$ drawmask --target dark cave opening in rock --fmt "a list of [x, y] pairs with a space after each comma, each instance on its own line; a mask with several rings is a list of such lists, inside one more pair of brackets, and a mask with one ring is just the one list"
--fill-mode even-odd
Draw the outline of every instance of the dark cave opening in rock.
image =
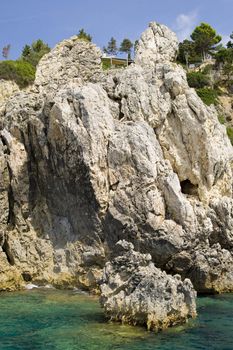
[[30, 273], [28, 272], [24, 272], [21, 274], [25, 282], [31, 282], [32, 281], [32, 277]]
[[185, 180], [180, 183], [181, 187], [181, 192], [184, 194], [192, 195], [197, 196], [198, 194], [198, 186], [191, 183], [190, 180], [187, 179]]

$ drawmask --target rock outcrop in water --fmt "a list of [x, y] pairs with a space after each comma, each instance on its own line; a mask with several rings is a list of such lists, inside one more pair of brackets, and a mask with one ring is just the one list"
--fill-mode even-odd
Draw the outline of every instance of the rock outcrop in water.
[[173, 62], [178, 46], [175, 35], [163, 26], [152, 23], [142, 36], [134, 63], [125, 69], [103, 72], [101, 68], [100, 51], [92, 44], [74, 37], [61, 43], [40, 61], [34, 87], [29, 91], [18, 93], [8, 99], [1, 111], [0, 167], [1, 204], [0, 227], [0, 289], [10, 289], [22, 285], [27, 281], [46, 283], [62, 286], [76, 285], [93, 290], [105, 264], [119, 240], [124, 239], [134, 244], [136, 251], [151, 255], [154, 265], [170, 274], [179, 274], [184, 278], [189, 277], [197, 290], [202, 293], [233, 291], [233, 232], [232, 169], [233, 149], [227, 137], [225, 127], [219, 124], [215, 108], [205, 106], [193, 90], [188, 87], [185, 71]]
[[196, 317], [196, 305], [195, 303], [196, 293], [190, 281], [186, 278], [182, 283], [180, 275], [171, 276], [167, 274], [154, 266], [152, 259], [150, 254], [142, 254], [133, 250], [134, 248], [132, 244], [125, 241], [119, 241], [116, 246], [117, 257], [114, 258], [112, 262], [108, 262], [104, 268], [103, 279], [101, 282], [101, 303], [105, 310], [106, 315], [113, 321], [119, 321], [130, 324], [147, 326], [148, 330], [158, 331], [184, 322], [190, 317]]

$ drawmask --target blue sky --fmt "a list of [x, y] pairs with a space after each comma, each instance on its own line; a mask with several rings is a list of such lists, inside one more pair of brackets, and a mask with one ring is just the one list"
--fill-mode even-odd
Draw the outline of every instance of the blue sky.
[[46, 42], [52, 47], [58, 42], [77, 33], [80, 28], [83, 28], [93, 36], [93, 40], [98, 46], [103, 47], [109, 40], [112, 35], [120, 42], [124, 37], [128, 37], [132, 40], [137, 39], [150, 21], [156, 21], [167, 25], [177, 32], [179, 38], [182, 39], [189, 35], [193, 28], [202, 21], [210, 23], [223, 37], [225, 42], [229, 35], [233, 30], [233, 0], [112, 0], [0, 0], [0, 51], [7, 43], [11, 44], [10, 58], [14, 59], [18, 57], [24, 45], [40, 38]]

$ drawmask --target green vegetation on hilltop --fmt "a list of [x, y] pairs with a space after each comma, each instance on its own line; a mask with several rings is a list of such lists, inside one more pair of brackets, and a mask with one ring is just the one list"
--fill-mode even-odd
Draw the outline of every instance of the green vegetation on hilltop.
[[[187, 79], [189, 86], [195, 89], [198, 95], [207, 106], [215, 105], [218, 113], [218, 119], [221, 124], [225, 125], [227, 134], [233, 146], [233, 119], [231, 115], [231, 111], [233, 108], [233, 99], [231, 99], [233, 92], [233, 42], [229, 41], [225, 47], [220, 44], [221, 38], [211, 26], [205, 23], [202, 23], [196, 27], [190, 37], [190, 40], [187, 39], [179, 44], [179, 50], [177, 58], [178, 63], [179, 63], [186, 67], [187, 73]], [[229, 37], [233, 40], [233, 32]]]
[[[33, 83], [35, 78], [36, 67], [40, 60], [44, 55], [50, 51], [49, 46], [39, 39], [30, 45], [25, 45], [22, 51], [21, 57], [17, 60], [13, 61], [14, 60], [8, 60], [0, 61], [0, 79], [11, 80], [15, 82], [20, 88], [24, 88]], [[8, 57], [8, 54], [3, 55], [4, 58]], [[10, 45], [7, 46], [10, 48]]]
[[22, 51], [21, 59], [29, 63], [33, 66], [36, 67], [40, 60], [44, 55], [50, 51], [50, 49], [48, 45], [44, 43], [41, 39], [40, 39], [30, 44], [32, 45], [25, 45], [25, 46]]
[[[103, 70], [106, 70], [112, 68], [123, 68], [129, 66], [127, 65], [133, 62], [131, 58], [132, 53], [132, 49], [136, 47], [138, 40], [136, 40], [134, 44], [130, 39], [126, 38], [125, 37], [118, 48], [116, 38], [112, 37], [111, 38], [107, 44], [108, 45], [103, 47], [103, 52], [108, 55], [110, 56], [108, 57], [103, 57], [102, 60], [102, 66]], [[117, 58], [118, 53], [123, 53], [127, 54], [127, 59]]]
[[86, 33], [84, 29], [82, 29], [84, 28], [80, 29], [77, 35], [80, 40], [85, 40], [83, 41], [91, 42], [92, 40], [92, 36], [90, 34]]
[[0, 64], [0, 79], [11, 80], [17, 83], [20, 88], [23, 88], [33, 83], [35, 78], [35, 68], [29, 63], [25, 61], [19, 60], [14, 61], [10, 60], [6, 60], [8, 61], [1, 61]]
[[218, 45], [222, 38], [216, 32], [209, 24], [203, 22], [198, 26], [196, 27], [190, 36], [191, 40], [186, 39], [179, 44], [179, 53], [177, 58], [178, 62], [184, 64], [188, 67], [190, 63], [198, 63], [203, 62], [218, 49], [217, 43]]

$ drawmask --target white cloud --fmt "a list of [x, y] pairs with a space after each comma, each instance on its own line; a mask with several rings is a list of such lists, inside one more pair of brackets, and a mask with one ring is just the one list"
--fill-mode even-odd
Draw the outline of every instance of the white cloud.
[[197, 24], [198, 20], [198, 11], [196, 10], [186, 14], [179, 14], [176, 19], [176, 23], [174, 27], [175, 30], [179, 40], [182, 41], [185, 39], [189, 38], [190, 34], [191, 34], [194, 28]]

